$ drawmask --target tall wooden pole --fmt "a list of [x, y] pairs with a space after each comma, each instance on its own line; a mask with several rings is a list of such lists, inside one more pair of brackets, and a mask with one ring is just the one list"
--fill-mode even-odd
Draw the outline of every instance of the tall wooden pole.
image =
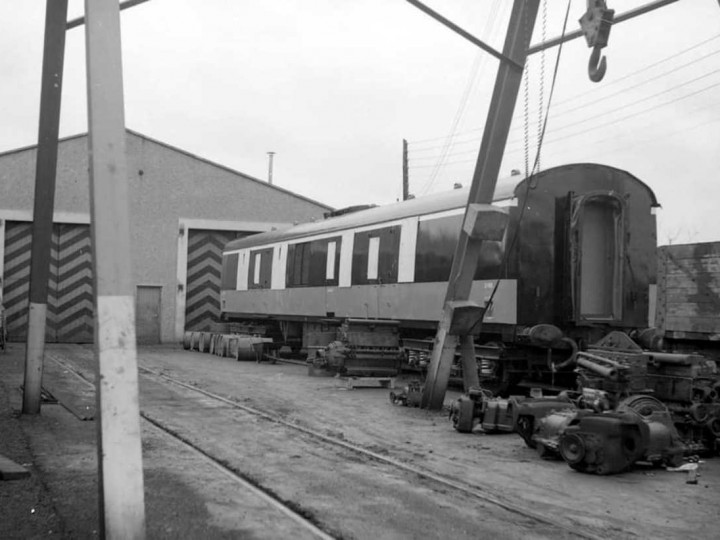
[[[465, 217], [466, 226], [471, 212], [472, 204], [491, 204], [493, 197], [514, 110], [522, 79], [523, 69], [517, 66], [524, 66], [538, 10], [539, 0], [515, 0], [513, 6], [503, 51], [503, 56], [513, 61], [501, 60], [498, 72], [471, 187]], [[454, 255], [443, 315], [440, 320], [421, 402], [422, 407], [441, 410], [443, 404], [456, 347], [460, 343], [464, 351], [471, 353], [471, 337], [454, 335], [450, 332], [453, 322], [454, 306], [460, 301], [468, 301], [483, 239], [470, 237], [464, 225], [461, 231]], [[464, 367], [476, 370], [475, 362], [466, 361], [467, 354], [463, 353]]]
[[145, 517], [139, 410], [134, 301], [131, 275], [128, 200], [128, 181], [126, 171], [124, 110], [119, 11], [117, 0], [85, 0], [88, 103], [90, 190], [95, 292], [95, 347], [98, 370], [97, 383], [98, 409], [100, 416], [98, 440], [98, 460], [100, 472], [100, 509], [102, 518], [103, 535], [112, 539], [140, 539], [145, 537]]
[[29, 295], [28, 328], [24, 378], [22, 414], [39, 414], [41, 407], [41, 390], [45, 342], [49, 279], [51, 260], [51, 249], [59, 131], [67, 12], [68, 0], [47, 0], [42, 71], [38, 141], [36, 164]]

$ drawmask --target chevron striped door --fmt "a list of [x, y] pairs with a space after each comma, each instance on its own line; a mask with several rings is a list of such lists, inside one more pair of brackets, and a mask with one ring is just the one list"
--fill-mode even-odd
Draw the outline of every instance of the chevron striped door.
[[86, 225], [66, 224], [55, 224], [55, 230], [57, 241], [57, 259], [55, 267], [56, 292], [55, 317], [55, 341], [65, 343], [92, 343], [94, 339], [94, 311], [92, 259], [90, 227]]
[[[46, 342], [88, 343], [93, 341], [92, 266], [90, 256], [90, 234], [88, 225], [55, 224], [53, 228], [46, 331]], [[6, 225], [3, 290], [3, 299], [9, 341], [26, 341], [31, 247], [31, 223], [7, 221]]]
[[190, 229], [188, 237], [185, 330], [209, 330], [212, 323], [219, 321], [220, 311], [220, 285], [222, 262], [222, 251], [226, 243], [234, 239], [248, 234], [231, 231], [223, 231]]
[[[27, 323], [31, 246], [31, 223], [7, 221], [5, 229], [5, 242], [3, 286], [3, 301], [7, 331], [8, 341], [24, 341], [27, 337]], [[49, 300], [48, 313], [51, 310]]]

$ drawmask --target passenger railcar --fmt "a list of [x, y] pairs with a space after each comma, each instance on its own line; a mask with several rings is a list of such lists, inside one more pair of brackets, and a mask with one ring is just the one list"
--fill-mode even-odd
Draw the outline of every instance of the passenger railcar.
[[[549, 169], [527, 179], [515, 176], [498, 181], [493, 204], [508, 209], [510, 222], [502, 242], [484, 242], [470, 298], [481, 305], [489, 302], [478, 341], [518, 358], [527, 358], [525, 339], [530, 328], [541, 323], [554, 325], [579, 344], [595, 341], [609, 331], [638, 329], [647, 327], [651, 290], [656, 280], [656, 197], [648, 186], [627, 172], [599, 164], [574, 164]], [[442, 310], [452, 259], [468, 197], [468, 189], [459, 190], [348, 213], [232, 241], [224, 249], [221, 300], [221, 310], [225, 320], [262, 322], [276, 327], [283, 341], [295, 348], [310, 346], [313, 338], [346, 318], [396, 320], [408, 348], [417, 347], [418, 340], [432, 338]]]

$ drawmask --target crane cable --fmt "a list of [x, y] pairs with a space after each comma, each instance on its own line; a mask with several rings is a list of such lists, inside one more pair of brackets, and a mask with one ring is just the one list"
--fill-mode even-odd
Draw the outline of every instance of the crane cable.
[[[526, 64], [523, 76], [524, 88], [524, 154], [525, 176], [527, 179], [531, 173], [529, 165], [530, 125], [530, 73], [529, 64], [526, 60]], [[537, 170], [540, 171], [540, 154], [544, 109], [544, 90], [545, 68], [545, 49], [542, 49], [540, 57], [540, 69], [538, 99], [537, 145]], [[547, 24], [547, 0], [542, 0], [542, 20], [541, 27], [542, 31], [541, 42], [546, 42]]]
[[[529, 176], [525, 179], [526, 183], [523, 201], [526, 200], [530, 190], [535, 188], [532, 178], [539, 166], [540, 160], [540, 156], [556, 82], [563, 45], [561, 40], [558, 48], [548, 100], [539, 136], [535, 159]], [[509, 256], [516, 242], [519, 235], [520, 225], [523, 219], [527, 205], [523, 203], [512, 238], [504, 253], [500, 269], [500, 275], [496, 280], [490, 295], [486, 303], [485, 314], [491, 309], [494, 298], [498, 290], [500, 282], [504, 275], [506, 278], [508, 268]], [[568, 0], [567, 8], [563, 25], [561, 37], [565, 37], [570, 10], [571, 0]], [[484, 317], [483, 315], [476, 324], [480, 323]]]

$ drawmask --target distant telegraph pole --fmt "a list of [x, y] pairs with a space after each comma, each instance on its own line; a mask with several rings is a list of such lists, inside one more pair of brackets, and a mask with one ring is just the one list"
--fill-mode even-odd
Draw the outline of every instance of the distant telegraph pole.
[[267, 153], [269, 158], [268, 171], [268, 182], [271, 186], [273, 183], [273, 160], [275, 153], [276, 152], [270, 151], [268, 152]]
[[409, 178], [408, 155], [408, 145], [407, 140], [403, 139], [403, 200], [407, 200], [409, 197]]

